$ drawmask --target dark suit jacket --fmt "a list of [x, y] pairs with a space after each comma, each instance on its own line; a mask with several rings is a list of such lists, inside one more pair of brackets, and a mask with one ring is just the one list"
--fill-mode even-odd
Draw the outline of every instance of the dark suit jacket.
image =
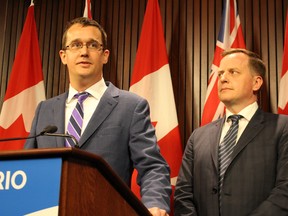
[[[258, 109], [241, 136], [235, 148], [232, 156], [232, 160], [225, 174], [223, 186], [222, 216], [243, 216], [252, 215], [281, 216], [288, 215], [288, 116], [278, 115], [264, 112]], [[215, 216], [219, 215], [218, 196], [218, 148], [222, 127], [224, 122], [224, 118], [209, 124], [194, 131], [188, 141], [183, 158], [182, 165], [178, 178], [176, 186], [175, 199], [175, 216], [182, 215]]]
[[[100, 101], [79, 142], [81, 149], [101, 156], [123, 180], [126, 184], [130, 186], [133, 167], [137, 168], [138, 174], [137, 182], [141, 185], [142, 201], [147, 207], [158, 207], [164, 209], [169, 212], [170, 195], [171, 191], [169, 169], [167, 164], [160, 154], [156, 139], [154, 127], [151, 124], [149, 106], [146, 100], [130, 92], [124, 91], [107, 82], [108, 87]], [[48, 125], [54, 125], [58, 127], [57, 133], [65, 133], [64, 129], [65, 115], [65, 104], [68, 94], [68, 92], [42, 102], [38, 105], [32, 125], [30, 136], [38, 134]], [[29, 139], [25, 144], [25, 148], [47, 148], [64, 147], [65, 138], [41, 136], [36, 139]]]

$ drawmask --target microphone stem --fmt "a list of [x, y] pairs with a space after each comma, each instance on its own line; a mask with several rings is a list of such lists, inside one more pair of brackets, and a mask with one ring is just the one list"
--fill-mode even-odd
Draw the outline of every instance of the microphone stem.
[[78, 148], [79, 148], [79, 145], [77, 139], [72, 135], [61, 134], [51, 133], [44, 133], [43, 136], [54, 136], [68, 138], [72, 139], [75, 144], [75, 147]]
[[28, 137], [30, 136], [24, 137], [16, 137], [8, 138], [0, 139], [0, 142], [7, 141], [22, 140], [28, 139], [35, 138], [39, 136], [41, 136], [41, 134], [37, 134], [39, 135]]

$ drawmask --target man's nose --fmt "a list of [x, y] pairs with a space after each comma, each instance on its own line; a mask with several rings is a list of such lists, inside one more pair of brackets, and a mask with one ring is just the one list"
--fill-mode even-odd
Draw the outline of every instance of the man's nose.
[[81, 57], [82, 56], [88, 56], [88, 49], [86, 45], [87, 44], [83, 45], [83, 46], [80, 50]]
[[218, 78], [220, 80], [218, 81], [224, 82], [228, 80], [228, 73], [224, 71], [224, 72], [221, 73]]

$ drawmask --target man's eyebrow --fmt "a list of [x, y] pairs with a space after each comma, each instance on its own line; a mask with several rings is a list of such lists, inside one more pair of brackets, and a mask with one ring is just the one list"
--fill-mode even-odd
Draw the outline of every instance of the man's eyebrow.
[[68, 45], [69, 44], [76, 42], [80, 42], [80, 40], [78, 39], [73, 39], [75, 40], [71, 40], [69, 43], [67, 40]]
[[[75, 38], [77, 39], [74, 39], [70, 42], [81, 42], [83, 41], [79, 38]], [[86, 41], [89, 42], [96, 42], [94, 41], [98, 42], [98, 40], [91, 38], [90, 38]]]
[[232, 67], [227, 69], [229, 70], [227, 71], [238, 71], [240, 70], [236, 67]]
[[221, 69], [216, 72], [220, 73], [224, 71], [224, 70]]

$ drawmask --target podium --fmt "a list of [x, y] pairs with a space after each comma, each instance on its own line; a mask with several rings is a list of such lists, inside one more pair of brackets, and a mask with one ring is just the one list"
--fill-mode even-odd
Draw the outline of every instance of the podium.
[[95, 215], [99, 216], [118, 215], [124, 216], [137, 215], [150, 215], [149, 211], [138, 199], [124, 182], [117, 176], [109, 165], [99, 156], [74, 148], [53, 148], [51, 149], [37, 149], [13, 151], [4, 151], [0, 152], [0, 215], [25, 215], [29, 216], [44, 215], [76, 216]]

